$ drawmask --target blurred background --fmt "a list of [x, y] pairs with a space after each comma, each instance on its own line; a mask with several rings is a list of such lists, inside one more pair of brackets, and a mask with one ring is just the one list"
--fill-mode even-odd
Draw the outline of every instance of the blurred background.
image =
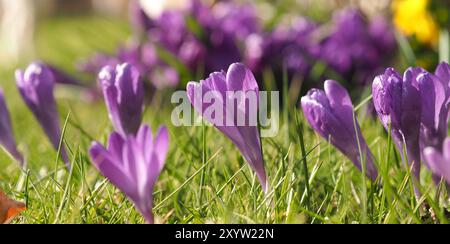
[[417, 65], [432, 70], [439, 61], [448, 60], [449, 52], [448, 34], [450, 1], [430, 0], [292, 0], [277, 1], [263, 0], [250, 1], [234, 0], [81, 0], [0, 0], [0, 69], [8, 70], [38, 59], [60, 68], [80, 80], [90, 81], [95, 80], [95, 74], [102, 65], [128, 61], [139, 66], [153, 88], [182, 87], [188, 81], [216, 70], [225, 69], [232, 62], [245, 62], [260, 80], [276, 80], [277, 87], [270, 88], [281, 90], [280, 77], [286, 74], [292, 90], [299, 93], [310, 87], [321, 86], [319, 80], [333, 78], [356, 90], [364, 86], [378, 73], [388, 66], [400, 68]]

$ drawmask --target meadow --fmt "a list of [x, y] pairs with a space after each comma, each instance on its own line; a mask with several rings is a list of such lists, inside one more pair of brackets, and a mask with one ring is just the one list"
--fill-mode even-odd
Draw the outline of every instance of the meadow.
[[[372, 103], [370, 87], [351, 92], [362, 132], [374, 156], [379, 175], [375, 183], [371, 181], [350, 162], [345, 156], [317, 134], [306, 121], [299, 102], [298, 95], [287, 92], [283, 92], [279, 134], [272, 138], [262, 138], [262, 144], [266, 171], [270, 188], [266, 194], [262, 190], [257, 177], [235, 146], [215, 128], [210, 126], [188, 127], [176, 127], [172, 125], [171, 114], [176, 104], [170, 104], [170, 95], [179, 88], [173, 88], [157, 93], [145, 109], [143, 123], [151, 126], [154, 131], [163, 124], [169, 128], [170, 148], [165, 166], [156, 184], [153, 196], [155, 222], [165, 224], [205, 223], [326, 224], [362, 223], [381, 224], [449, 223], [449, 197], [444, 180], [436, 186], [429, 171], [423, 166], [420, 182], [422, 197], [416, 198], [410, 170], [404, 165], [391, 137], [371, 110]], [[144, 219], [124, 194], [113, 185], [93, 167], [88, 151], [93, 140], [105, 144], [113, 128], [102, 98], [93, 102], [79, 98], [84, 95], [79, 89], [65, 86], [57, 86], [55, 92], [63, 135], [62, 142], [67, 148], [71, 164], [70, 170], [65, 167], [32, 114], [23, 101], [15, 85], [14, 69], [27, 67], [28, 59], [13, 67], [0, 67], [0, 80], [10, 112], [15, 136], [19, 149], [25, 156], [29, 168], [23, 170], [4, 151], [0, 151], [0, 188], [9, 196], [26, 204], [27, 209], [14, 219], [12, 223], [80, 223], [93, 224], [144, 223]], [[36, 32], [36, 56], [40, 60], [57, 65], [72, 74], [77, 73], [73, 62], [87, 57], [99, 50], [111, 52], [133, 32], [126, 21], [106, 17], [85, 15], [87, 16], [56, 16], [39, 22]], [[407, 68], [410, 60], [404, 52], [399, 54], [395, 65], [401, 73]], [[275, 85], [276, 81], [266, 77], [261, 83]], [[288, 82], [284, 82], [280, 90], [289, 91]], [[181, 80], [181, 88], [190, 80]], [[89, 76], [78, 75], [84, 79], [93, 79]]]

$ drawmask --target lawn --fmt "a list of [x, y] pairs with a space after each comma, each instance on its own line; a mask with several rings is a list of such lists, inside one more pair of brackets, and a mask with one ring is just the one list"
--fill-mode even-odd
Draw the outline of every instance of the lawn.
[[[342, 154], [315, 133], [307, 123], [298, 103], [283, 107], [279, 134], [273, 138], [262, 138], [266, 170], [271, 187], [267, 195], [263, 192], [254, 173], [233, 144], [214, 127], [174, 127], [170, 121], [172, 110], [177, 105], [169, 103], [172, 90], [158, 94], [146, 108], [143, 122], [155, 130], [162, 124], [168, 125], [170, 135], [170, 148], [165, 167], [156, 185], [154, 195], [154, 211], [157, 223], [361, 223], [448, 223], [448, 196], [446, 190], [433, 184], [430, 171], [423, 170], [421, 181], [423, 196], [420, 200], [415, 198], [411, 178], [392, 142], [375, 115], [366, 112], [366, 106], [373, 102], [368, 95], [353, 101], [357, 108], [357, 115], [367, 142], [375, 157], [381, 177], [375, 182], [371, 182]], [[63, 133], [63, 140], [68, 149], [72, 165], [68, 171], [58, 157], [37, 122], [22, 100], [15, 85], [14, 68], [25, 68], [27, 60], [17, 67], [4, 67], [0, 69], [0, 84], [4, 88], [18, 146], [28, 160], [28, 170], [24, 171], [4, 152], [0, 152], [0, 188], [11, 197], [26, 203], [27, 209], [12, 223], [144, 223], [143, 219], [130, 201], [92, 166], [88, 150], [93, 140], [106, 144], [107, 138], [113, 129], [102, 99], [96, 102], [81, 101], [79, 94], [67, 87], [57, 87], [56, 94]], [[119, 43], [127, 39], [131, 32], [126, 22], [101, 17], [81, 16], [55, 17], [39, 23], [36, 35], [36, 48], [39, 59], [59, 65], [72, 74], [76, 74], [74, 63], [99, 50], [112, 52]], [[95, 82], [92, 77], [76, 75], [81, 78]], [[283, 101], [292, 99], [283, 96]]]

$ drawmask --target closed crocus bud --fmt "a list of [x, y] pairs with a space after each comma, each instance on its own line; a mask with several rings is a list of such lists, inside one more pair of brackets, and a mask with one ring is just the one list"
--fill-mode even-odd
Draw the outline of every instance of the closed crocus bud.
[[[412, 173], [418, 181], [420, 174], [420, 155], [419, 138], [422, 106], [421, 101], [421, 95], [417, 87], [416, 78], [420, 70], [414, 69], [410, 69], [406, 71], [403, 78], [392, 68], [388, 68], [383, 75], [376, 77], [373, 83], [372, 89], [374, 105], [378, 115], [383, 125], [388, 132], [390, 130], [394, 142], [404, 161], [408, 163], [408, 168], [412, 167]], [[405, 146], [407, 159], [404, 156], [403, 146]]]
[[115, 67], [109, 66], [104, 67], [100, 73], [99, 72], [98, 80], [102, 88], [106, 104], [109, 112], [109, 116], [115, 129], [115, 131], [125, 137], [131, 134], [136, 134], [141, 123], [144, 106], [144, 87], [138, 71], [132, 65], [125, 63]]
[[[17, 70], [16, 73], [16, 81], [18, 89], [24, 100], [44, 130], [55, 149], [59, 148], [61, 137], [61, 131], [55, 98], [53, 93], [54, 87], [54, 77], [50, 69], [42, 63], [37, 62], [29, 65], [25, 71]], [[68, 167], [70, 165], [64, 145], [61, 146], [61, 154], [62, 158]]]
[[130, 135], [123, 137], [115, 132], [111, 134], [107, 149], [95, 141], [92, 145], [89, 152], [95, 166], [109, 181], [126, 194], [127, 197], [132, 200], [136, 208], [141, 212], [147, 223], [154, 224], [154, 219], [152, 211], [153, 205], [153, 189], [164, 166], [169, 146], [169, 137], [166, 127], [161, 127], [154, 138], [149, 127], [144, 125], [139, 130], [136, 136]]
[[371, 180], [376, 180], [378, 173], [375, 165], [373, 156], [361, 132], [360, 127], [355, 117], [354, 112], [353, 105], [347, 91], [338, 82], [331, 80], [325, 81], [325, 90], [311, 89], [306, 96], [302, 97], [301, 102], [302, 108], [306, 119], [313, 129], [350, 159], [357, 168], [362, 171], [362, 166], [365, 162], [366, 174]]
[[9, 112], [7, 108], [2, 89], [0, 89], [0, 143], [7, 152], [22, 166], [24, 166], [24, 159], [21, 153], [17, 149], [16, 142], [13, 136], [11, 121]]
[[[211, 123], [234, 143], [240, 151], [247, 162], [256, 173], [262, 187], [266, 193], [268, 189], [267, 178], [265, 171], [263, 155], [261, 145], [261, 140], [256, 120], [256, 112], [259, 108], [259, 90], [258, 85], [252, 73], [243, 64], [235, 63], [230, 66], [227, 73], [223, 72], [217, 72], [212, 74], [205, 80], [198, 82], [192, 82], [188, 83], [187, 88], [188, 97], [195, 110]], [[207, 100], [211, 100], [208, 98], [212, 98], [221, 108], [222, 113], [212, 116], [207, 112], [210, 104]], [[254, 101], [246, 103], [238, 100], [237, 105], [237, 109], [232, 105], [226, 104], [234, 104], [235, 100], [229, 100], [232, 95], [241, 93], [245, 98]], [[240, 117], [243, 123], [240, 123]], [[254, 125], [251, 121], [255, 121]]]
[[444, 141], [443, 145], [443, 149], [438, 148], [428, 147], [424, 150], [424, 156], [429, 165], [429, 166], [433, 173], [439, 176], [444, 178], [447, 182], [449, 185], [450, 183], [450, 138], [448, 138]]

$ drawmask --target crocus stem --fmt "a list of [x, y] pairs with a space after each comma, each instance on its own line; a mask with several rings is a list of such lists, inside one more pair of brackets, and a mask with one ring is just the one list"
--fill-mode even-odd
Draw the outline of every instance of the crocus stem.
[[420, 161], [420, 153], [419, 155], [420, 150], [417, 148], [411, 148], [410, 146], [408, 151], [407, 149], [407, 164], [408, 168], [411, 172], [411, 177], [413, 181], [414, 187], [415, 195], [418, 201], [421, 197], [420, 186], [420, 166], [421, 168]]
[[143, 213], [142, 214], [145, 220], [146, 224], [154, 224], [154, 217], [151, 211], [145, 211], [147, 212]]

